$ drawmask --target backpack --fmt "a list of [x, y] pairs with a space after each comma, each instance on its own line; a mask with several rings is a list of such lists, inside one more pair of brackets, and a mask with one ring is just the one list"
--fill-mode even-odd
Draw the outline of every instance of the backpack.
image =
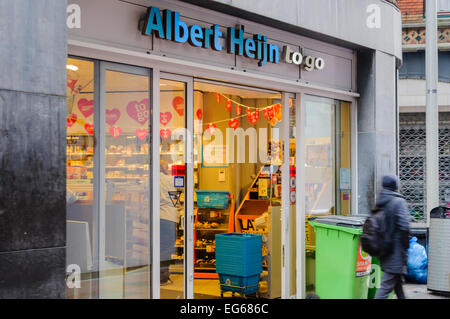
[[385, 237], [386, 233], [386, 217], [385, 213], [381, 207], [377, 207], [371, 211], [371, 215], [367, 218], [363, 226], [363, 229], [361, 237], [361, 245], [363, 250], [369, 254], [374, 257], [379, 257], [385, 255], [388, 251], [387, 246], [387, 242]]

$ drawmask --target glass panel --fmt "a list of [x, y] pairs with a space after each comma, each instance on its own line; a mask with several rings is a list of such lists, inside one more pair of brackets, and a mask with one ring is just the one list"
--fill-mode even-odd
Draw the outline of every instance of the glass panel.
[[185, 216], [184, 211], [185, 178], [186, 174], [185, 157], [185, 145], [184, 138], [186, 123], [185, 113], [186, 107], [186, 84], [182, 82], [161, 79], [160, 84], [160, 164], [161, 168], [160, 179], [160, 250], [161, 254], [160, 275], [160, 295], [162, 299], [173, 299], [184, 298], [185, 283], [184, 268], [184, 258], [185, 254], [184, 235]]
[[[195, 191], [194, 196], [194, 298], [214, 298], [231, 295], [231, 278], [222, 277], [222, 286], [219, 285], [219, 276], [217, 272], [220, 266], [216, 264], [216, 253], [215, 236], [222, 233], [235, 232], [258, 234], [262, 235], [262, 271], [259, 287], [251, 287], [243, 294], [253, 294], [258, 292], [258, 296], [269, 298], [279, 298], [281, 294], [281, 174], [280, 169], [282, 161], [281, 132], [281, 93], [197, 81], [194, 85], [194, 178]], [[246, 256], [242, 256], [242, 262], [246, 262]], [[236, 251], [234, 257], [242, 252]]]
[[334, 155], [335, 151], [335, 101], [329, 99], [306, 96], [305, 104], [305, 150], [306, 216], [319, 215], [332, 215], [336, 213], [335, 202], [335, 159]]
[[105, 187], [106, 191], [104, 224], [105, 230], [104, 255], [102, 274], [101, 298], [150, 298], [150, 229], [149, 176], [150, 158], [149, 154], [150, 142], [149, 134], [150, 120], [150, 76], [137, 75], [110, 70], [106, 70], [105, 87], [105, 119]]
[[96, 260], [98, 249], [97, 214], [94, 210], [94, 130], [94, 108], [99, 107], [94, 102], [94, 62], [85, 60], [68, 58], [67, 63], [67, 183], [67, 234], [66, 263], [69, 276], [66, 293], [67, 298], [97, 298], [97, 282], [96, 282], [98, 267]]

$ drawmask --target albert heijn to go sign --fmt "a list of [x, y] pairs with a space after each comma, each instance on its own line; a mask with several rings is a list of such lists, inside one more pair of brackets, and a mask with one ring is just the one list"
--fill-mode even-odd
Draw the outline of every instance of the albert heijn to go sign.
[[[145, 23], [142, 29], [142, 34], [147, 35], [154, 34], [157, 38], [169, 40], [180, 43], [188, 43], [193, 46], [220, 51], [224, 50], [219, 40], [225, 35], [220, 31], [218, 23], [208, 28], [194, 24], [190, 26], [180, 19], [180, 13], [166, 9], [162, 11], [156, 7], [148, 7]], [[302, 67], [305, 71], [322, 70], [325, 66], [325, 62], [322, 57], [306, 56], [301, 52], [293, 51], [289, 46], [285, 45], [281, 51], [277, 44], [267, 43], [267, 36], [256, 34], [248, 38], [244, 38], [244, 25], [237, 28], [233, 27], [228, 27], [226, 37], [226, 49], [229, 54], [234, 54], [257, 60], [259, 66], [263, 66], [269, 63], [279, 64], [280, 60], [280, 56], [282, 53], [282, 61]]]

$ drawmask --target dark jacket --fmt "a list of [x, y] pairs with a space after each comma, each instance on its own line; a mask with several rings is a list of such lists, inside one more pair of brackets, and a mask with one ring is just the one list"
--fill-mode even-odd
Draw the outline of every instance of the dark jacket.
[[387, 254], [379, 258], [382, 270], [381, 271], [396, 274], [405, 274], [407, 270], [407, 264], [408, 256], [407, 252], [409, 245], [409, 234], [410, 214], [402, 195], [392, 189], [384, 188], [381, 192], [377, 202], [377, 206], [382, 208], [385, 214], [386, 228], [386, 232], [385, 237], [388, 242], [388, 247]]

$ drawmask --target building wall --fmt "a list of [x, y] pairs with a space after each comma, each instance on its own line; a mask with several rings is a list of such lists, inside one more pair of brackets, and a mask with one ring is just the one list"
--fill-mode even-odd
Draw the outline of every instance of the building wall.
[[0, 59], [1, 63], [0, 82], [0, 298], [65, 298], [65, 242], [66, 220], [65, 193], [65, 150], [66, 76], [65, 67], [67, 54], [66, 47], [66, 0], [21, 0], [19, 5], [15, 0], [0, 1]]
[[358, 90], [361, 95], [358, 105], [358, 209], [360, 214], [368, 214], [376, 202], [378, 193], [381, 188], [381, 179], [384, 174], [391, 173], [397, 174], [397, 124], [396, 77], [392, 72], [395, 68], [395, 57], [377, 51], [358, 54]]

